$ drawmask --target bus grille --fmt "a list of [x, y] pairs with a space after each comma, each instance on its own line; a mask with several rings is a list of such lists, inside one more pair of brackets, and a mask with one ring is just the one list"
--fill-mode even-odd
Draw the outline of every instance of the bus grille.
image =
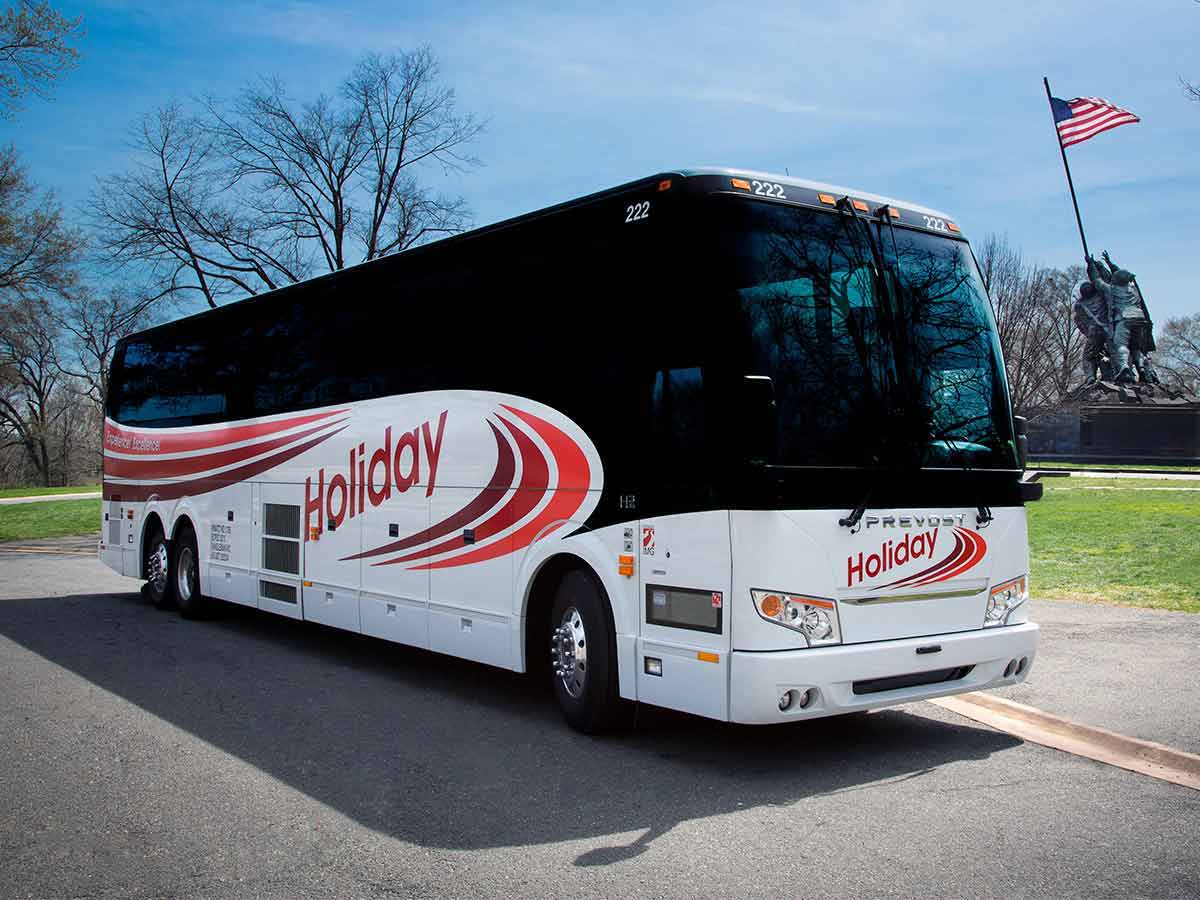
[[918, 686], [961, 680], [972, 670], [973, 665], [950, 668], [853, 682], [852, 688], [855, 695], [870, 694]]

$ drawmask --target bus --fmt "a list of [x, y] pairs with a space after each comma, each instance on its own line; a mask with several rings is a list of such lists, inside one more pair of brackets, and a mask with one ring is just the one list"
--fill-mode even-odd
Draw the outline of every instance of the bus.
[[149, 600], [193, 618], [220, 600], [545, 678], [570, 725], [589, 733], [619, 726], [632, 701], [736, 723], [782, 723], [1022, 682], [1034, 661], [1039, 627], [1028, 620], [1027, 503], [1040, 497], [1040, 486], [1022, 483], [1024, 424], [1013, 416], [996, 326], [976, 262], [961, 229], [947, 214], [899, 200], [778, 175], [713, 168], [670, 171], [142, 331], [121, 342], [113, 358], [105, 418], [101, 559], [116, 572], [144, 580]]

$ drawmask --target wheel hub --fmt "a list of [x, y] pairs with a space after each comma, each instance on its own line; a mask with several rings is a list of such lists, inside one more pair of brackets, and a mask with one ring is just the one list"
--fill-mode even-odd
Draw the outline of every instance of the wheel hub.
[[587, 669], [587, 656], [586, 635], [582, 618], [576, 608], [570, 606], [565, 612], [559, 625], [551, 634], [551, 657], [555, 675], [561, 679], [564, 688], [571, 697], [579, 697], [583, 692], [586, 683]]
[[194, 587], [193, 580], [193, 554], [190, 547], [184, 547], [179, 553], [177, 581], [177, 595], [181, 601], [186, 602], [191, 599]]
[[168, 570], [168, 554], [165, 542], [159, 541], [156, 547], [152, 550], [148, 560], [148, 577], [157, 593], [161, 593], [165, 589]]

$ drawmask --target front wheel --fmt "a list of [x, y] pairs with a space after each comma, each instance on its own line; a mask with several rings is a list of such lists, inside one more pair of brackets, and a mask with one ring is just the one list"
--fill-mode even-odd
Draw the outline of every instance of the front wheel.
[[571, 726], [586, 733], [600, 733], [617, 724], [623, 708], [618, 692], [614, 633], [602, 590], [590, 574], [580, 571], [572, 571], [565, 574], [556, 592], [550, 619], [552, 676], [553, 689], [564, 716]]
[[200, 593], [198, 557], [195, 537], [190, 528], [179, 534], [175, 542], [171, 571], [176, 603], [181, 614], [186, 618], [196, 618], [203, 614], [205, 608], [203, 598]]

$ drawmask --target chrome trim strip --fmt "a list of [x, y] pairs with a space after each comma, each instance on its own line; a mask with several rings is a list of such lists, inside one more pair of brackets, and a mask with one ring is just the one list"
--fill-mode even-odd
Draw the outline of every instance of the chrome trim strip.
[[849, 598], [839, 598], [840, 602], [858, 605], [868, 605], [897, 602], [902, 602], [935, 599], [967, 597], [974, 596], [982, 592], [981, 588], [940, 592], [933, 592], [887, 596], [864, 596]]

